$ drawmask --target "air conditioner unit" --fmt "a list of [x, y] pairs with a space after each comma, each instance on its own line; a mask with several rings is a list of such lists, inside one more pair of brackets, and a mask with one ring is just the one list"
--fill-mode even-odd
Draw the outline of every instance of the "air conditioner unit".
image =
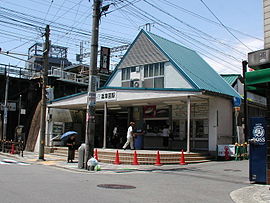
[[138, 88], [142, 88], [143, 86], [143, 81], [139, 80], [131, 80], [130, 83], [130, 87]]
[[260, 50], [253, 52], [248, 53], [248, 66], [252, 68], [261, 68], [265, 66], [265, 65], [269, 66], [270, 62], [270, 49], [262, 49], [264, 50]]
[[133, 80], [139, 80], [140, 78], [140, 72], [131, 72], [130, 75], [130, 79]]

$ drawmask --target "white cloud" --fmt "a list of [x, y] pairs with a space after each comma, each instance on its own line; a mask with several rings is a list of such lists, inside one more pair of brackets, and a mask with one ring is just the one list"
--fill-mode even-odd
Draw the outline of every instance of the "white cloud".
[[[218, 58], [223, 58], [228, 62], [222, 61], [219, 59], [212, 59], [205, 57], [203, 57], [212, 68], [216, 70], [219, 74], [241, 74], [242, 72], [242, 60], [247, 60], [248, 53], [254, 51], [258, 50], [263, 49], [264, 44], [262, 40], [254, 39], [247, 39], [242, 41], [247, 47], [240, 43], [233, 45], [233, 47], [243, 53], [245, 57], [241, 56], [237, 54], [232, 53], [234, 52], [226, 53], [232, 55], [236, 58], [240, 60], [238, 61], [237, 61], [229, 57], [224, 58], [224, 57], [219, 54], [215, 54]], [[250, 49], [246, 48], [249, 47]]]

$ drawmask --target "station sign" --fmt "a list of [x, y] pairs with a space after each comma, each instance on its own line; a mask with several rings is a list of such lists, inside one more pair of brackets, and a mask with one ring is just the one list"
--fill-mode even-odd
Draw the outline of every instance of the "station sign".
[[96, 95], [96, 101], [99, 102], [115, 101], [117, 100], [117, 95], [116, 91], [109, 91], [107, 92], [97, 92]]

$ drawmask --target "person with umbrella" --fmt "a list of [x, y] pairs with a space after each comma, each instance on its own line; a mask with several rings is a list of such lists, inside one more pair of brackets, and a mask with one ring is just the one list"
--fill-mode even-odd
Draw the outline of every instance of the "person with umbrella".
[[72, 164], [74, 159], [76, 146], [75, 137], [78, 133], [74, 131], [70, 131], [65, 133], [61, 136], [61, 138], [64, 142], [66, 139], [66, 145], [68, 148], [68, 156], [67, 161], [68, 163], [71, 162]]

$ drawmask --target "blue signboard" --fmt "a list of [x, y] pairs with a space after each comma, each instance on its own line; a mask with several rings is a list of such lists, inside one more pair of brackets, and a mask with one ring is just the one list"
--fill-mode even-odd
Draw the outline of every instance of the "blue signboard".
[[240, 107], [241, 105], [241, 98], [237, 97], [233, 97], [233, 107]]
[[265, 118], [259, 117], [249, 118], [249, 130], [250, 156], [250, 160], [249, 164], [250, 166], [249, 177], [250, 181], [254, 181], [260, 183], [266, 183], [266, 179], [267, 157], [267, 151], [266, 134], [267, 136], [266, 129], [266, 122]]

